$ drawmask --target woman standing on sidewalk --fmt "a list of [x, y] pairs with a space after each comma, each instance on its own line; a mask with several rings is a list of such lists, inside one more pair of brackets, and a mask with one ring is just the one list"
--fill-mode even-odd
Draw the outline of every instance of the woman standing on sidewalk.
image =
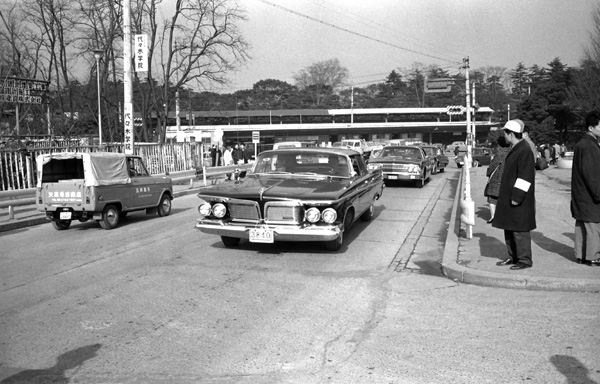
[[500, 189], [500, 182], [501, 182], [505, 159], [510, 149], [510, 145], [503, 136], [499, 136], [494, 143], [494, 155], [488, 167], [486, 174], [489, 179], [485, 187], [484, 194], [487, 198], [490, 212], [490, 218], [486, 223], [491, 223], [494, 217]]

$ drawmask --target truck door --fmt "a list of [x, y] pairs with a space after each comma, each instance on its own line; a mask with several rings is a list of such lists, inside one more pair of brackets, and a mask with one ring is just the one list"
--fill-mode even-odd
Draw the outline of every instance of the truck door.
[[133, 191], [133, 200], [132, 202], [134, 207], [144, 207], [157, 206], [162, 190], [157, 186], [156, 181], [148, 172], [141, 158], [137, 157], [128, 157], [128, 166], [130, 177], [132, 181]]

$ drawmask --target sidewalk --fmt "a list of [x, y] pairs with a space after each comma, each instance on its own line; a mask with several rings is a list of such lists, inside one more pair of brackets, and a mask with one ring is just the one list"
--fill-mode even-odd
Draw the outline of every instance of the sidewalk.
[[442, 267], [444, 272], [448, 277], [464, 283], [522, 289], [600, 292], [600, 267], [576, 264], [573, 251], [574, 223], [570, 213], [570, 192], [571, 170], [558, 168], [552, 164], [548, 169], [536, 172], [536, 216], [537, 228], [532, 233], [533, 266], [529, 269], [514, 271], [507, 266], [496, 266], [496, 262], [506, 259], [507, 255], [503, 231], [494, 227], [486, 222], [490, 217], [486, 198], [482, 195], [487, 180], [486, 173], [487, 167], [480, 167], [471, 169], [471, 196], [475, 203], [475, 213], [476, 219], [472, 239], [466, 239], [466, 226], [459, 221], [458, 195], [456, 197], [452, 217], [443, 257]]
[[[467, 239], [465, 227], [459, 220], [459, 190], [455, 198], [442, 261], [442, 269], [447, 276], [457, 281], [471, 284], [519, 289], [600, 292], [600, 268], [576, 264], [573, 252], [574, 222], [570, 214], [570, 184], [571, 170], [552, 166], [544, 171], [538, 171], [536, 176], [537, 228], [532, 233], [533, 267], [525, 270], [513, 271], [506, 267], [495, 266], [496, 262], [507, 257], [503, 233], [485, 222], [490, 218], [486, 200], [482, 193], [487, 180], [486, 173], [487, 167], [472, 168], [471, 173], [471, 196], [475, 203], [475, 211], [476, 221], [471, 239]], [[15, 220], [8, 220], [8, 209], [0, 209], [0, 236], [1, 232], [49, 222], [33, 206], [15, 207]], [[175, 197], [196, 193], [198, 188], [204, 185], [202, 180], [194, 180], [191, 189], [189, 183], [174, 186]], [[216, 183], [224, 179], [215, 179]], [[213, 184], [210, 179], [207, 184]]]

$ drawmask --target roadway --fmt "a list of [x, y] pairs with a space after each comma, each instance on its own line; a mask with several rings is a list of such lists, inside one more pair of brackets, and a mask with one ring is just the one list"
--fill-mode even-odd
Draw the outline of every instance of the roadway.
[[566, 382], [600, 382], [597, 355], [600, 304], [595, 293], [530, 291], [465, 285], [442, 276], [440, 268], [460, 172], [452, 166], [434, 177], [421, 189], [403, 185], [388, 187], [376, 205], [374, 221], [354, 225], [339, 252], [327, 252], [321, 243], [252, 244], [244, 241], [238, 248], [225, 248], [218, 237], [199, 233], [194, 228], [198, 198], [193, 194], [175, 198], [171, 215], [163, 218], [137, 213], [129, 214], [116, 230], [104, 231], [95, 222], [74, 223], [68, 231], [55, 231], [50, 225], [40, 225], [1, 233], [0, 282], [0, 383], [19, 382], [161, 383], [509, 383], [525, 381], [533, 383]]

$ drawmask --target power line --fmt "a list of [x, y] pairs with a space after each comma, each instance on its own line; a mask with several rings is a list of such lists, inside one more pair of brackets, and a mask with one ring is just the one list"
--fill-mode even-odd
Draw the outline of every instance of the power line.
[[[347, 10], [343, 10], [348, 14], [352, 16], [351, 18], [364, 25], [387, 34], [393, 37], [399, 37], [396, 35], [399, 35], [412, 40], [418, 44], [424, 44], [436, 50], [440, 50], [445, 51], [454, 55], [463, 56], [443, 47], [437, 46], [427, 41], [422, 40], [381, 24], [362, 17], [363, 16]], [[339, 11], [334, 4], [326, 0], [321, 0], [315, 1], [313, 0], [312, 3], [327, 10], [337, 13], [347, 18], [345, 14]], [[320, 2], [330, 4], [333, 8], [325, 6]]]
[[434, 59], [452, 63], [457, 63], [456, 61], [450, 60], [421, 52], [411, 49], [399, 46], [391, 43], [349, 30], [321, 20], [315, 18], [284, 7], [277, 4], [272, 3], [266, 0], [257, 0], [261, 2], [291, 13], [328, 26], [351, 34], [386, 45], [406, 51], [414, 53], [420, 55], [426, 56]]

